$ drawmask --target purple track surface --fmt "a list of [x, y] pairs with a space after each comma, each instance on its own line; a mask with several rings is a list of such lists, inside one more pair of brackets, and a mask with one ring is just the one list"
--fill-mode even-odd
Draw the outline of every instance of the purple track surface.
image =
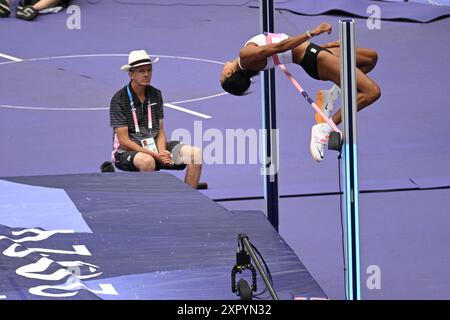
[[[152, 84], [162, 90], [165, 102], [212, 116], [206, 119], [165, 107], [167, 136], [181, 127], [194, 133], [194, 121], [201, 121], [203, 130], [214, 128], [225, 134], [226, 129], [259, 129], [261, 125], [259, 77], [252, 87], [252, 94], [239, 98], [226, 95], [204, 100], [175, 103], [222, 93], [219, 83], [220, 63], [233, 59], [241, 45], [259, 30], [258, 10], [247, 6], [219, 6], [227, 3], [237, 5], [245, 1], [220, 1], [214, 6], [165, 6], [121, 4], [108, 2], [93, 4], [81, 1], [81, 30], [66, 29], [68, 14], [44, 15], [30, 23], [11, 18], [1, 19], [0, 37], [4, 39], [0, 53], [25, 60], [18, 62], [0, 57], [0, 76], [3, 80], [0, 89], [0, 177], [99, 172], [100, 163], [109, 159], [111, 147], [108, 108], [113, 93], [127, 83], [127, 75], [119, 70], [130, 50], [145, 49], [152, 55], [163, 56], [155, 67]], [[386, 271], [381, 290], [364, 291], [364, 298], [450, 298], [450, 287], [435, 270], [450, 257], [441, 245], [450, 241], [449, 233], [439, 233], [443, 238], [427, 238], [435, 227], [438, 233], [449, 224], [449, 207], [450, 165], [449, 122], [447, 93], [450, 81], [450, 66], [448, 62], [450, 19], [440, 19], [425, 24], [382, 20], [380, 30], [368, 30], [365, 19], [356, 18], [357, 46], [375, 48], [379, 55], [378, 65], [369, 75], [381, 86], [382, 96], [376, 103], [358, 114], [358, 139], [360, 188], [364, 191], [381, 191], [401, 189], [414, 191], [362, 194], [362, 232], [363, 265], [396, 266]], [[279, 189], [282, 196], [338, 193], [336, 153], [328, 152], [322, 164], [314, 163], [309, 154], [310, 128], [315, 123], [312, 110], [282, 73], [277, 72], [277, 103], [280, 134], [280, 162]], [[336, 237], [340, 230], [337, 195], [283, 199], [280, 212], [280, 232], [331, 298], [343, 298], [340, 282], [340, 262], [341, 244], [335, 241], [333, 245], [315, 240]], [[203, 193], [213, 199], [260, 197], [264, 194], [259, 164], [205, 164], [202, 180], [210, 185]], [[333, 35], [322, 35], [314, 41], [319, 44], [338, 39], [338, 16], [303, 16], [283, 10], [276, 12], [275, 31], [294, 35], [326, 21], [334, 26]], [[331, 84], [310, 79], [299, 67], [287, 66], [309, 94], [314, 97], [317, 90], [329, 88]], [[317, 219], [315, 224], [309, 225], [308, 217], [318, 212], [327, 212], [335, 218], [326, 225]], [[396, 254], [382, 254], [388, 240], [405, 257], [404, 262], [396, 261]], [[234, 202], [234, 210], [260, 207], [250, 202]], [[409, 247], [415, 240], [423, 245], [423, 259]], [[388, 227], [390, 236], [377, 243], [377, 232], [381, 233]], [[422, 288], [407, 280], [412, 277], [422, 277]], [[315, 205], [286, 204], [307, 199]], [[73, 56], [59, 59], [28, 60], [60, 56]], [[197, 58], [210, 61], [187, 60], [179, 57]], [[93, 54], [109, 56], [72, 57]], [[423, 220], [427, 221], [429, 229], [423, 230]], [[377, 224], [370, 224], [370, 219], [379, 219]], [[444, 188], [440, 190], [420, 190], [426, 188]], [[375, 259], [366, 260], [371, 251]], [[175, 173], [176, 177], [183, 178], [183, 173]], [[173, 5], [179, 1], [163, 2]], [[316, 238], [306, 237], [312, 232]], [[210, 143], [203, 141], [204, 148]]]

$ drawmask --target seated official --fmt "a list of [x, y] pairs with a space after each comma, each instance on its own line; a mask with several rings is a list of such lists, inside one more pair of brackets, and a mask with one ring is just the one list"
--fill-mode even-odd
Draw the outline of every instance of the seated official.
[[110, 124], [113, 129], [113, 143], [112, 160], [116, 168], [126, 171], [153, 171], [162, 169], [173, 170], [182, 170], [186, 167], [185, 183], [196, 189], [198, 186], [202, 168], [202, 153], [200, 148], [183, 144], [178, 141], [167, 141], [164, 126], [163, 101], [161, 91], [150, 85], [153, 69], [153, 65], [157, 60], [152, 60], [144, 50], [130, 52], [127, 65], [122, 66], [122, 70], [129, 73], [130, 82], [113, 96], [110, 107]]

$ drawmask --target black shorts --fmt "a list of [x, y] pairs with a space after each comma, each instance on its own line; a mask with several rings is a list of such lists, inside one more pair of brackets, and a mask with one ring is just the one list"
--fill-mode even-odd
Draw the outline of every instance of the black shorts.
[[318, 75], [317, 58], [318, 54], [322, 51], [325, 50], [332, 54], [330, 50], [323, 48], [313, 43], [310, 43], [307, 48], [305, 52], [305, 54], [300, 64], [307, 74], [313, 78], [317, 80], [321, 80]]
[[[127, 151], [123, 152], [117, 152], [114, 154], [115, 162], [114, 160], [115, 167], [120, 170], [127, 171], [139, 171], [134, 165], [133, 161], [138, 151]], [[172, 166], [165, 166], [161, 165], [157, 160], [156, 163], [155, 171], [158, 171], [162, 169], [167, 170], [183, 170], [186, 168], [186, 164], [176, 164]], [[167, 144], [167, 150], [171, 153], [175, 146], [179, 147], [180, 143], [179, 141], [169, 141]]]
[[64, 7], [65, 8], [69, 6], [70, 5], [70, 1], [72, 0], [61, 0], [59, 4], [59, 5]]

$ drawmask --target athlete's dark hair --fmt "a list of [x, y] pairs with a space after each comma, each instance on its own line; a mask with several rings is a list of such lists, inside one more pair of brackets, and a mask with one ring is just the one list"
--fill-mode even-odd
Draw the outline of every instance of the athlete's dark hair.
[[227, 92], [237, 96], [240, 96], [244, 94], [250, 86], [251, 82], [251, 77], [257, 74], [259, 72], [245, 71], [240, 69], [234, 73], [229, 77], [224, 80], [221, 84], [223, 89]]

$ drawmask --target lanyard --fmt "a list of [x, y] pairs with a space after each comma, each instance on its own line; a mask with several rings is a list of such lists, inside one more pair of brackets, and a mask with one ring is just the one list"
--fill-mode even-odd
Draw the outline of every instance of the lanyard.
[[[271, 44], [273, 43], [272, 39], [274, 38], [278, 38], [279, 36], [279, 34], [277, 34], [265, 32], [266, 39], [266, 43]], [[275, 65], [281, 65], [281, 63], [277, 54], [275, 54], [271, 56]]]
[[[140, 131], [136, 113], [136, 109], [134, 105], [134, 102], [129, 85], [127, 85], [127, 91], [130, 103], [131, 109], [132, 114], [134, 123], [135, 131], [136, 133], [140, 133]], [[148, 107], [148, 128], [151, 129], [152, 129], [152, 118], [151, 105], [150, 100], [149, 98], [147, 109]]]

